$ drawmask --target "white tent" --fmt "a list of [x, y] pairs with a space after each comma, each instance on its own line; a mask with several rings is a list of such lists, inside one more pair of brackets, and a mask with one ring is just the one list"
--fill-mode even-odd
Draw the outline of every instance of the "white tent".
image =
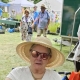
[[22, 7], [33, 7], [35, 5], [33, 3], [26, 0], [14, 0], [8, 3], [11, 4], [8, 9], [8, 11], [10, 14], [13, 8], [15, 10], [17, 14], [22, 12]]
[[10, 11], [15, 10], [17, 14], [21, 13], [22, 11], [22, 7], [18, 4], [12, 4], [8, 7], [8, 11], [10, 15], [11, 13], [12, 12]]

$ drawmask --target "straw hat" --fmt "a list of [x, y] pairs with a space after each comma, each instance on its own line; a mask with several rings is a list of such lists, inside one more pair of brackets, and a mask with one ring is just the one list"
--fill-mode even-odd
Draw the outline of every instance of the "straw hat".
[[17, 52], [20, 57], [29, 63], [30, 63], [30, 59], [29, 61], [30, 57], [29, 51], [31, 47], [33, 44], [37, 44], [50, 48], [52, 53], [52, 57], [50, 58], [46, 67], [47, 68], [56, 67], [62, 65], [64, 63], [65, 59], [62, 53], [58, 50], [53, 47], [52, 48], [52, 43], [51, 42], [48, 38], [44, 37], [38, 37], [33, 40], [35, 41], [28, 42], [24, 42], [19, 44], [16, 49]]
[[46, 9], [47, 8], [46, 5], [43, 4], [40, 6]]

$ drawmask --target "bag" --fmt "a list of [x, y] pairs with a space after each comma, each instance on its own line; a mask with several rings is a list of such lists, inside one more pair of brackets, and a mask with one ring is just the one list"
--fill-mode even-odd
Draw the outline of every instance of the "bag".
[[28, 34], [32, 34], [32, 28], [28, 26]]
[[73, 71], [69, 77], [69, 80], [80, 80], [80, 72], [75, 72]]

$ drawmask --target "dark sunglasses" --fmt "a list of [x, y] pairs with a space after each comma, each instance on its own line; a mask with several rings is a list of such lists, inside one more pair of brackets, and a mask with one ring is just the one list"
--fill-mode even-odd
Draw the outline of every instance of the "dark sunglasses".
[[35, 58], [37, 58], [40, 54], [41, 59], [46, 60], [50, 57], [50, 54], [46, 53], [41, 53], [37, 51], [30, 49], [31, 55]]

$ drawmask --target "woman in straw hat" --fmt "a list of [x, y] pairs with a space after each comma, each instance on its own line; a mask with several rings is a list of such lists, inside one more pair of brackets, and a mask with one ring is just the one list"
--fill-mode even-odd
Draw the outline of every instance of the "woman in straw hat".
[[21, 34], [22, 40], [31, 41], [32, 34], [32, 30], [31, 25], [33, 23], [33, 19], [30, 15], [29, 17], [29, 10], [27, 8], [24, 12], [25, 15], [22, 17], [20, 25], [21, 29]]
[[52, 70], [47, 69], [50, 68], [51, 68], [59, 66], [63, 64], [65, 60], [63, 54], [59, 51], [53, 47], [52, 48], [52, 44], [51, 42], [48, 38], [44, 37], [36, 37], [38, 38], [34, 39], [34, 41], [29, 42], [25, 42], [21, 43], [17, 46], [16, 50], [19, 56], [27, 62], [31, 64], [30, 65], [29, 67], [19, 67], [14, 69], [8, 74], [6, 79], [4, 80], [61, 80], [61, 76], [56, 72]]

